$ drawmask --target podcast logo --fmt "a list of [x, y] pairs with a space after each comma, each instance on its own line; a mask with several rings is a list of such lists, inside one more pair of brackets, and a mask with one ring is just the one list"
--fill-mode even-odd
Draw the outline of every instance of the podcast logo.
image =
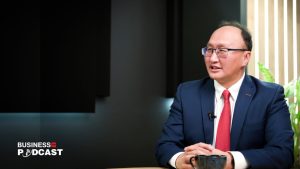
[[17, 142], [17, 155], [26, 158], [30, 156], [61, 156], [63, 151], [63, 149], [61, 149], [57, 148], [57, 143], [55, 142]]

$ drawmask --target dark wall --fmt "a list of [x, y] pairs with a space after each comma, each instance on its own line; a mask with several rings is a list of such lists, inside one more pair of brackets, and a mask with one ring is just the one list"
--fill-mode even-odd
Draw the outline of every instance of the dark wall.
[[221, 21], [241, 21], [241, 12], [240, 7], [241, 5], [240, 0], [229, 0], [225, 1], [219, 0], [206, 1], [192, 0], [167, 0], [168, 5], [167, 8], [167, 60], [168, 58], [167, 67], [167, 88], [166, 95], [169, 97], [173, 97], [176, 91], [177, 85], [182, 82], [202, 78], [208, 75], [205, 66], [204, 60], [201, 54], [201, 48], [206, 46], [206, 44], [212, 32]]
[[197, 0], [183, 0], [183, 28], [182, 32], [183, 46], [182, 50], [183, 56], [183, 81], [197, 79], [200, 77], [208, 76], [206, 70], [203, 57], [201, 54], [201, 48], [206, 46], [207, 41], [208, 41], [211, 34], [216, 27], [221, 21], [226, 20], [231, 20], [240, 21], [240, 0], [217, 0], [205, 1], [205, 2]]
[[[96, 113], [40, 113], [17, 114], [13, 113], [0, 114], [0, 139], [1, 151], [0, 156], [1, 166], [8, 164], [9, 168], [41, 168], [46, 169], [51, 168], [62, 169], [123, 167], [146, 166], [157, 166], [154, 156], [154, 149], [155, 143], [160, 134], [162, 125], [168, 114], [170, 100], [165, 97], [166, 83], [166, 1], [158, 0], [111, 0], [111, 53], [110, 96], [104, 99], [98, 98], [96, 102]], [[56, 141], [58, 147], [64, 149], [62, 157], [35, 157], [23, 158], [16, 155], [18, 141]], [[194, 39], [199, 43], [198, 38], [202, 38], [202, 32], [207, 34], [205, 27], [210, 25], [205, 24], [207, 17], [216, 15], [219, 10], [213, 9], [214, 13], [209, 12], [208, 8], [224, 8], [221, 4], [214, 3], [206, 5], [201, 2], [197, 2], [198, 12], [207, 7], [207, 14], [201, 18], [205, 20], [193, 21], [193, 24], [201, 24], [196, 27], [203, 28], [199, 34], [196, 28], [185, 28], [187, 32], [184, 36], [186, 43]], [[193, 51], [189, 55], [197, 57], [196, 47], [198, 44], [192, 44], [188, 43]], [[200, 16], [196, 13], [197, 9], [193, 8], [194, 14], [189, 17]], [[229, 13], [235, 10], [221, 9]], [[185, 38], [194, 37], [190, 40]], [[188, 1], [195, 3], [196, 1]]]
[[96, 95], [105, 96], [109, 96], [110, 52], [110, 0], [104, 0], [100, 2], [92, 1], [71, 2], [64, 1], [59, 3], [51, 2], [21, 2], [17, 3], [8, 1], [1, 3], [0, 14], [2, 25], [0, 28], [1, 36], [0, 40], [1, 46], [0, 75], [2, 82], [0, 85], [0, 112], [95, 112], [95, 106], [94, 102]]
[[[166, 44], [165, 35], [165, 12], [166, 6], [164, 1], [158, 0], [112, 0], [111, 5], [111, 63], [110, 96], [104, 99], [98, 98], [96, 102], [96, 113], [68, 113], [14, 114], [0, 114], [0, 146], [5, 147], [1, 151], [1, 166], [6, 162], [13, 168], [54, 168], [58, 169], [119, 167], [134, 166], [156, 166], [154, 155], [154, 145], [160, 133], [162, 124], [168, 113], [167, 100], [164, 96], [165, 86], [165, 48]], [[62, 157], [33, 157], [23, 158], [16, 155], [18, 141], [56, 141], [58, 147], [64, 149]]]
[[145, 1], [135, 0], [126, 1], [122, 0], [112, 0], [111, 45], [111, 89], [110, 96], [105, 99], [101, 99], [97, 100], [96, 110], [95, 114], [86, 115], [82, 114], [75, 115], [67, 114], [63, 116], [49, 114], [41, 116], [41, 137], [45, 140], [56, 138], [57, 142], [63, 144], [65, 154], [62, 160], [48, 160], [47, 165], [57, 168], [84, 168], [95, 168], [137, 166], [156, 166], [154, 155], [154, 146], [159, 134], [161, 126], [167, 114], [168, 110], [164, 104], [168, 99], [164, 99], [165, 83], [165, 3], [160, 0], [149, 0]]

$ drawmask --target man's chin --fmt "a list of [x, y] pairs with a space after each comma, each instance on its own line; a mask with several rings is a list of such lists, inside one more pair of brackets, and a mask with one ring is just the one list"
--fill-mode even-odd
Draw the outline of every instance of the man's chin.
[[220, 74], [214, 73], [209, 73], [210, 78], [214, 80], [218, 80], [217, 81], [223, 78], [221, 77], [223, 76], [218, 75]]

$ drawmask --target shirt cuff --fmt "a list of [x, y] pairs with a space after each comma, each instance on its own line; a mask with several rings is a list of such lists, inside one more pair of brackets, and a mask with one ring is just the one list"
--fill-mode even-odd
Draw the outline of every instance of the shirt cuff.
[[231, 155], [232, 154], [234, 161], [234, 169], [246, 169], [248, 167], [248, 163], [242, 153], [238, 151], [230, 151]]
[[176, 168], [176, 161], [179, 155], [183, 154], [185, 152], [179, 152], [175, 154], [169, 161], [169, 163], [172, 167]]

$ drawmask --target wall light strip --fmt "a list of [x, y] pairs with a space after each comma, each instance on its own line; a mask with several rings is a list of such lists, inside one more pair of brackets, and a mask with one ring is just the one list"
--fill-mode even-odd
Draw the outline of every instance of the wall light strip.
[[259, 18], [258, 16], [259, 12], [258, 8], [259, 8], [258, 4], [258, 0], [254, 0], [254, 32], [255, 44], [254, 44], [255, 46], [254, 51], [255, 55], [254, 59], [255, 63], [254, 62], [255, 66], [255, 77], [259, 77], [259, 70], [257, 64], [259, 61]]
[[[297, 42], [298, 44], [297, 39], [297, 7], [296, 0], [293, 0], [293, 7], [292, 11], [293, 19], [292, 18], [293, 26], [292, 24], [293, 28], [293, 56], [294, 68], [293, 66], [294, 70], [294, 80], [297, 80], [298, 78], [298, 63], [297, 65], [298, 61], [297, 55], [298, 57], [297, 49], [298, 51], [297, 46]], [[296, 107], [296, 112], [300, 111], [299, 110], [299, 107]], [[296, 99], [295, 97], [294, 99]]]
[[264, 41], [265, 43], [264, 50], [265, 48], [264, 53], [265, 53], [264, 56], [265, 63], [263, 64], [267, 67], [265, 68], [269, 68], [269, 12], [268, 8], [269, 8], [268, 4], [268, 0], [264, 0], [264, 29], [265, 27], [264, 32]]
[[298, 64], [297, 55], [298, 57], [297, 48], [298, 43], [297, 40], [297, 7], [296, 9], [297, 5], [296, 2], [298, 1], [294, 0], [293, 1], [293, 54], [294, 70], [294, 79], [296, 80], [298, 77], [298, 66], [297, 62]]
[[278, 83], [279, 83], [279, 38], [278, 33], [279, 35], [278, 24], [278, 0], [274, 0], [274, 68], [275, 72], [274, 74], [275, 82]]
[[289, 58], [288, 53], [288, 9], [287, 0], [284, 0], [283, 9], [284, 16], [283, 21], [284, 19], [284, 31], [283, 29], [284, 35], [283, 34], [284, 44], [284, 71], [285, 69], [284, 74], [284, 84], [288, 84], [288, 79], [289, 81], [288, 74], [289, 76], [288, 63], [288, 56]]

